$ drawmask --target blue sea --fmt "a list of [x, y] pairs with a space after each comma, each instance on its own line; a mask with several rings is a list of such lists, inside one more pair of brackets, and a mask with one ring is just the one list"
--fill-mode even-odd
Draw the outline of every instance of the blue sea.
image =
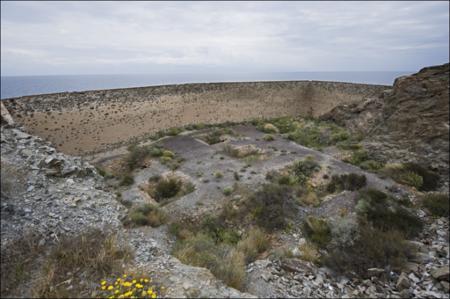
[[1, 99], [30, 95], [75, 91], [136, 87], [160, 85], [188, 83], [231, 82], [272, 81], [311, 80], [333, 81], [359, 83], [391, 85], [396, 77], [413, 73], [406, 71], [400, 72], [300, 72], [278, 73], [238, 73], [220, 74], [216, 73], [212, 74], [150, 74], [128, 75], [65, 75], [43, 76], [1, 76]]

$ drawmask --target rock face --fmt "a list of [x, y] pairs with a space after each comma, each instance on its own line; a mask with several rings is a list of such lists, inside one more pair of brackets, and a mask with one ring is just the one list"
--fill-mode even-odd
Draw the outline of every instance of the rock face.
[[76, 234], [85, 230], [89, 227], [104, 229], [117, 229], [121, 224], [119, 219], [126, 209], [115, 200], [115, 196], [103, 190], [102, 176], [98, 175], [94, 167], [83, 161], [78, 157], [72, 157], [59, 153], [51, 146], [38, 137], [29, 135], [17, 128], [8, 128], [2, 125], [1, 132], [1, 233], [2, 246], [6, 246], [9, 242], [24, 235], [29, 229], [39, 233], [45, 239], [57, 239], [59, 235]]
[[[439, 171], [441, 175], [448, 178], [449, 148], [449, 63], [438, 66], [428, 67], [410, 76], [406, 76], [396, 79], [392, 90], [386, 90], [378, 97], [368, 98], [364, 101], [351, 104], [338, 106], [322, 117], [322, 119], [332, 120], [356, 132], [361, 132], [373, 142], [373, 150], [390, 157], [409, 159], [428, 165]], [[405, 151], [409, 152], [405, 156]]]

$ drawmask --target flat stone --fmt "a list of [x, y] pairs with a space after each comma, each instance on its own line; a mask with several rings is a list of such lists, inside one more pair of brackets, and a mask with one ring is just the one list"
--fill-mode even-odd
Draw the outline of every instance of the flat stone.
[[404, 272], [402, 272], [399, 277], [396, 284], [397, 289], [401, 290], [406, 289], [408, 289], [410, 286], [410, 282], [407, 276]]
[[449, 265], [433, 269], [431, 272], [432, 277], [438, 280], [439, 281], [449, 281]]

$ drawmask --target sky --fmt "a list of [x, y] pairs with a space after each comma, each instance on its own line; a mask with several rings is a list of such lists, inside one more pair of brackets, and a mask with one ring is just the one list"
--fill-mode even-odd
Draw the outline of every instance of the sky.
[[441, 64], [449, 61], [449, 1], [373, 2], [146, 2], [29, 2], [1, 1], [1, 75], [120, 74], [168, 73], [287, 72], [318, 71], [416, 71], [425, 66]]

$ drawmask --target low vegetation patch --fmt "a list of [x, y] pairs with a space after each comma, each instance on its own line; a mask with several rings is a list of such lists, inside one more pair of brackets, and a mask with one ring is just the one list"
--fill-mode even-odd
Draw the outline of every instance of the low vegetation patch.
[[153, 227], [157, 227], [167, 222], [167, 215], [162, 209], [155, 205], [147, 204], [143, 204], [133, 209], [129, 212], [128, 218], [125, 224], [130, 225], [134, 225], [138, 226], [149, 225]]
[[421, 191], [431, 191], [435, 190], [438, 186], [439, 178], [438, 174], [418, 164], [414, 163], [405, 163], [401, 164], [387, 164], [384, 168], [380, 170], [380, 173], [389, 177], [399, 183], [414, 187]]
[[449, 213], [449, 194], [447, 193], [428, 193], [423, 196], [422, 201], [422, 205], [433, 215], [439, 217], [448, 217]]
[[303, 223], [302, 227], [305, 234], [308, 239], [313, 243], [320, 247], [325, 247], [331, 240], [331, 230], [329, 225], [325, 219], [319, 218], [312, 216], [308, 216]]
[[349, 173], [351, 174], [333, 175], [330, 182], [327, 186], [327, 191], [333, 193], [337, 191], [348, 190], [353, 191], [358, 190], [366, 186], [366, 176], [364, 175], [359, 175], [355, 173]]
[[165, 288], [162, 286], [153, 283], [152, 279], [147, 276], [143, 275], [134, 275], [124, 274], [116, 278], [108, 278], [100, 280], [99, 287], [100, 297], [105, 298], [130, 298], [134, 297], [139, 298], [157, 298], [162, 296], [165, 292]]
[[202, 139], [210, 145], [219, 143], [224, 141], [223, 135], [230, 135], [232, 136], [235, 135], [234, 131], [228, 128], [213, 128], [211, 131], [202, 137], [200, 138]]
[[369, 224], [363, 222], [358, 225], [357, 234], [351, 242], [339, 242], [329, 249], [329, 253], [322, 258], [321, 262], [335, 271], [351, 276], [369, 278], [367, 270], [371, 268], [379, 268], [383, 269], [387, 267], [399, 270], [408, 259], [414, 255], [414, 249], [406, 242], [402, 233], [396, 230], [384, 231], [375, 228]]
[[395, 199], [380, 191], [373, 189], [369, 189], [360, 193], [359, 198], [356, 208], [357, 214], [364, 219], [365, 219], [376, 228], [382, 231], [387, 231], [396, 230], [408, 237], [416, 236], [421, 231], [423, 224], [421, 220], [411, 211], [398, 203]]
[[164, 177], [158, 176], [153, 177], [149, 179], [149, 185], [147, 191], [155, 200], [161, 203], [167, 203], [169, 199], [176, 197], [183, 196], [187, 194], [191, 193], [196, 189], [194, 184], [179, 177], [175, 175], [169, 175]]
[[118, 245], [115, 236], [98, 230], [91, 230], [75, 237], [71, 236], [62, 236], [55, 245], [39, 245], [40, 238], [36, 235], [28, 235], [16, 242], [10, 250], [2, 251], [2, 285], [2, 297], [19, 296], [26, 294], [34, 297], [45, 298], [92, 297], [93, 288], [90, 282], [97, 281], [106, 276], [119, 275], [124, 272], [124, 266], [130, 260], [131, 254], [129, 249]]

